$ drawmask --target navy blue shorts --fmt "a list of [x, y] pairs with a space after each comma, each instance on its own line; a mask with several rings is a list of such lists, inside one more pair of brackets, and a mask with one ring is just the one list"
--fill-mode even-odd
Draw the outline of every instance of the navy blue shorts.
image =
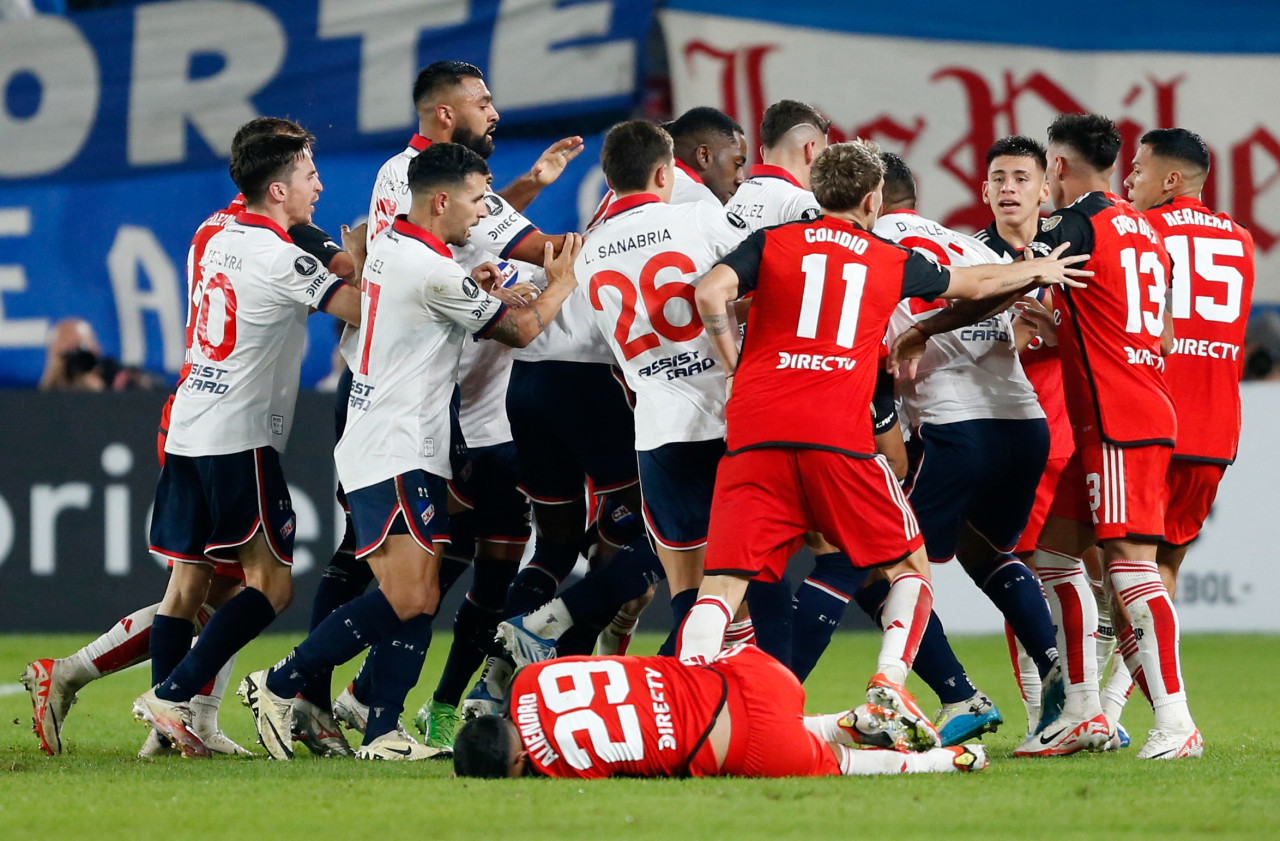
[[363, 558], [380, 547], [388, 535], [409, 534], [426, 551], [435, 554], [435, 543], [448, 541], [447, 485], [445, 479], [419, 469], [349, 492], [347, 496], [356, 537], [355, 557]]
[[939, 425], [923, 425], [906, 445], [913, 473], [908, 479], [908, 496], [920, 526], [930, 560], [940, 562], [952, 559], [962, 523], [967, 522], [999, 551], [1012, 552], [1026, 525], [1034, 503], [1037, 485], [1046, 463], [1049, 444], [1048, 424], [1042, 419], [1019, 420], [982, 419]]
[[638, 478], [634, 440], [634, 418], [628, 394], [609, 364], [558, 361], [514, 361], [507, 394], [507, 411], [518, 452], [520, 490], [535, 502], [553, 504], [568, 502], [582, 497], [585, 479], [589, 478], [594, 494], [605, 494], [634, 484]]
[[505, 443], [468, 449], [468, 458], [462, 469], [454, 471], [454, 479], [448, 484], [455, 497], [463, 506], [473, 511], [474, 538], [491, 542], [524, 545], [531, 537], [531, 509], [529, 501], [518, 487], [519, 466], [514, 442]]
[[165, 560], [192, 563], [239, 562], [239, 548], [261, 529], [274, 556], [287, 566], [292, 563], [296, 519], [277, 451], [270, 446], [231, 454], [193, 457], [167, 454], [157, 485], [149, 540], [151, 553]]
[[643, 501], [645, 523], [654, 542], [664, 548], [678, 550], [696, 549], [706, 544], [717, 469], [726, 447], [723, 439], [709, 441], [669, 443], [656, 449], [637, 452]]

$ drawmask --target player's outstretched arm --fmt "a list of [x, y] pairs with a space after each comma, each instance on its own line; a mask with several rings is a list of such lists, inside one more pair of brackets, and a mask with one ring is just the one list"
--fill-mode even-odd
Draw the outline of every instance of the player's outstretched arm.
[[361, 294], [356, 287], [344, 282], [335, 292], [329, 300], [324, 309], [325, 312], [338, 318], [355, 327], [361, 326]]
[[557, 180], [566, 168], [568, 163], [578, 156], [585, 149], [582, 137], [574, 136], [561, 139], [545, 150], [535, 163], [531, 170], [518, 178], [498, 193], [518, 211], [523, 212], [545, 187]]
[[545, 242], [543, 263], [549, 283], [539, 296], [523, 308], [507, 310], [499, 321], [485, 337], [513, 347], [525, 347], [544, 330], [547, 324], [554, 320], [563, 304], [578, 286], [573, 264], [582, 248], [583, 238], [577, 234], [566, 234], [560, 252], [556, 254], [551, 242]]
[[1062, 257], [1063, 252], [1071, 245], [1068, 241], [1057, 246], [1047, 257], [1026, 259], [1006, 264], [985, 264], [969, 267], [951, 267], [949, 286], [939, 297], [976, 300], [1015, 293], [1032, 283], [1044, 286], [1059, 284], [1080, 288], [1086, 285], [1077, 278], [1092, 277], [1094, 272], [1074, 267], [1088, 260], [1091, 255], [1083, 254]]
[[724, 264], [717, 264], [702, 277], [695, 290], [695, 302], [700, 316], [724, 369], [726, 378], [732, 378], [737, 367], [739, 356], [732, 323], [728, 310], [729, 304], [739, 297], [739, 279], [735, 270]]

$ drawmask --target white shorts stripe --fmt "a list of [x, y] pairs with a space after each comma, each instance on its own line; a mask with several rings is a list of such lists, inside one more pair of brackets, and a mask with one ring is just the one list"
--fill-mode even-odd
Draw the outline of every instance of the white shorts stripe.
[[1117, 496], [1117, 502], [1119, 510], [1119, 515], [1116, 522], [1123, 523], [1127, 523], [1127, 504], [1126, 481], [1124, 461], [1124, 453], [1123, 449], [1116, 448], [1117, 464], [1117, 483], [1118, 487]]

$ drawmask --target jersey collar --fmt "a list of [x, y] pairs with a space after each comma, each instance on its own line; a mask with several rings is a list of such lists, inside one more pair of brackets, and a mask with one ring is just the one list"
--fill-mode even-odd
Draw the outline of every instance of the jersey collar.
[[428, 231], [408, 221], [406, 214], [397, 215], [391, 227], [397, 233], [414, 239], [426, 245], [441, 256], [452, 259], [452, 254], [448, 246], [437, 237]]
[[245, 226], [264, 228], [273, 232], [284, 241], [292, 244], [292, 240], [288, 233], [273, 220], [268, 217], [242, 210], [235, 217], [236, 222]]
[[674, 162], [676, 167], [683, 171], [694, 181], [699, 184], [703, 184], [704, 183], [700, 176], [682, 161], [675, 157]]
[[424, 150], [433, 143], [431, 140], [419, 134], [415, 133], [410, 139], [408, 144], [410, 148], [412, 148], [419, 152]]
[[904, 215], [919, 216], [918, 212], [913, 209], [902, 208], [904, 209], [893, 210], [882, 214], [882, 217], [886, 217], [892, 215]]
[[246, 208], [246, 202], [243, 194], [238, 193], [228, 206], [229, 212], [238, 213]]
[[770, 177], [783, 179], [798, 188], [804, 189], [798, 181], [789, 171], [782, 167], [766, 164], [756, 164], [751, 167], [750, 177]]
[[646, 204], [655, 203], [660, 203], [661, 199], [656, 195], [649, 193], [638, 193], [619, 198], [615, 198], [609, 205], [600, 221], [602, 222], [624, 212]]

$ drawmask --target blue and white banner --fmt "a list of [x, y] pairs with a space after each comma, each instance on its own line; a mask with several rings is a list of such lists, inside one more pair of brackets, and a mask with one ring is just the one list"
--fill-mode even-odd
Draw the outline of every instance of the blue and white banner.
[[[183, 359], [185, 257], [195, 227], [236, 193], [225, 171], [230, 140], [237, 126], [258, 115], [289, 116], [317, 134], [317, 165], [325, 188], [315, 222], [336, 235], [338, 225], [364, 217], [377, 167], [403, 147], [417, 125], [410, 94], [418, 69], [438, 59], [467, 60], [483, 69], [501, 117], [492, 165], [498, 187], [528, 169], [543, 149], [560, 136], [586, 133], [628, 115], [642, 94], [644, 45], [652, 18], [652, 3], [615, 0], [185, 0], [0, 24], [0, 387], [36, 384], [45, 361], [43, 347], [49, 327], [63, 317], [81, 316], [93, 324], [106, 356], [173, 375]], [[536, 225], [553, 232], [579, 228], [579, 189], [599, 198], [598, 141], [593, 137], [587, 151], [528, 211]], [[312, 384], [328, 372], [333, 344], [331, 319], [315, 318], [302, 382]]]
[[918, 178], [921, 212], [961, 231], [985, 227], [992, 218], [978, 191], [986, 173], [985, 151], [1003, 135], [1021, 133], [1043, 139], [1047, 125], [1058, 112], [1098, 111], [1116, 120], [1124, 139], [1114, 186], [1119, 194], [1140, 136], [1154, 127], [1184, 126], [1203, 135], [1215, 158], [1205, 200], [1252, 230], [1257, 248], [1256, 302], [1280, 304], [1280, 4], [1258, 2], [1206, 5], [1190, 0], [1169, 0], [1143, 13], [1098, 0], [1079, 0], [1066, 9], [1030, 9], [924, 0], [909, 4], [836, 4], [807, 0], [784, 3], [742, 0], [729, 6], [709, 0], [669, 0], [661, 13], [676, 113], [698, 104], [720, 107], [744, 125], [753, 154], [763, 109], [784, 97], [808, 101], [832, 119], [833, 140], [864, 136], [903, 156]]

